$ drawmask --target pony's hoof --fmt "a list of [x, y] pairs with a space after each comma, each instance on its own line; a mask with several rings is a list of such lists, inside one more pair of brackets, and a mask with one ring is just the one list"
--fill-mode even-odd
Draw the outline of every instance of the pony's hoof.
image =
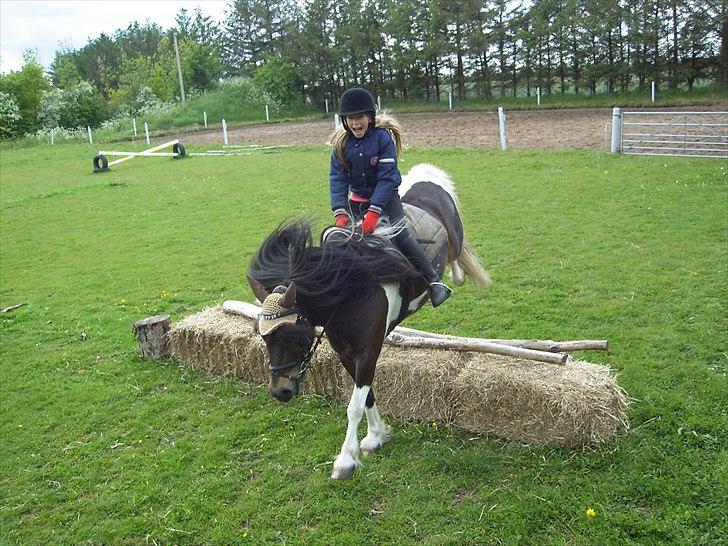
[[334, 468], [331, 477], [333, 479], [341, 480], [350, 478], [354, 473], [357, 467], [356, 463], [342, 468]]
[[368, 436], [363, 439], [360, 445], [360, 449], [364, 457], [368, 456], [376, 452], [386, 443], [392, 438], [388, 433], [387, 435], [380, 437], [369, 438]]

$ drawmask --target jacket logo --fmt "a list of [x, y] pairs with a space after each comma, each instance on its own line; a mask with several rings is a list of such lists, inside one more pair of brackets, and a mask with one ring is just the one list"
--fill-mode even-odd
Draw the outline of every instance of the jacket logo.
[[376, 156], [371, 158], [370, 163], [373, 166], [377, 165], [378, 161], [379, 163], [379, 158]]

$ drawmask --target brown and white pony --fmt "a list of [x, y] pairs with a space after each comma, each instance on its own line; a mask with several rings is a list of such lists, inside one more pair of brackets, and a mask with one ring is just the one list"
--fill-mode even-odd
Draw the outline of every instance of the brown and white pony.
[[[270, 390], [274, 397], [285, 402], [298, 393], [299, 385], [317, 343], [315, 327], [322, 326], [330, 343], [355, 383], [347, 410], [348, 424], [345, 440], [333, 467], [332, 478], [349, 478], [360, 464], [359, 455], [373, 453], [390, 439], [390, 431], [379, 416], [372, 387], [377, 363], [384, 339], [393, 328], [427, 302], [427, 281], [394, 246], [391, 239], [401, 227], [395, 225], [378, 230], [371, 236], [363, 237], [356, 227], [346, 229], [330, 228], [325, 232], [320, 245], [314, 245], [310, 224], [305, 219], [280, 226], [263, 242], [249, 268], [248, 279], [255, 296], [263, 303], [263, 310], [256, 324], [265, 342], [269, 356]], [[462, 285], [466, 275], [479, 285], [487, 286], [490, 280], [464, 236], [457, 197], [451, 180], [444, 172], [430, 165], [416, 165], [403, 179], [400, 191], [409, 218], [424, 214], [437, 225], [433, 236], [432, 221], [425, 237], [415, 225], [415, 236], [429, 248], [435, 268], [441, 276], [446, 265], [451, 266], [454, 284]], [[357, 428], [365, 412], [369, 431], [359, 444]]]

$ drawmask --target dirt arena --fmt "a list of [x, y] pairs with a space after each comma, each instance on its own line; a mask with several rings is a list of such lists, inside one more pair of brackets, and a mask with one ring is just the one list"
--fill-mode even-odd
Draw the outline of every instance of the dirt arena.
[[[609, 145], [612, 113], [611, 108], [590, 109], [538, 110], [507, 111], [507, 143], [509, 148], [518, 149], [607, 149]], [[405, 131], [405, 143], [414, 146], [434, 147], [499, 148], [498, 114], [494, 111], [473, 111], [474, 112], [410, 113], [396, 114]], [[228, 130], [229, 144], [289, 145], [320, 144], [326, 143], [333, 129], [333, 116], [331, 120], [299, 123], [278, 123], [241, 127]], [[222, 129], [180, 136], [183, 142], [191, 144], [206, 144], [217, 147], [223, 144]], [[695, 108], [671, 108], [662, 110], [695, 110]], [[725, 105], [707, 108], [711, 110], [725, 109]]]

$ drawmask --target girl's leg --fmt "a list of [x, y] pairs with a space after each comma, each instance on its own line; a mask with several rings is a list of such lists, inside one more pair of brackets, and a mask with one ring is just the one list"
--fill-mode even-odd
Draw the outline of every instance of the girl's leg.
[[[422, 273], [429, 283], [428, 291], [433, 307], [436, 307], [443, 303], [453, 291], [443, 283], [423, 250], [412, 234], [409, 228], [405, 228], [395, 237], [395, 241], [399, 249], [410, 261], [416, 269]], [[395, 195], [384, 210], [392, 222], [402, 219], [405, 215], [399, 197]]]

